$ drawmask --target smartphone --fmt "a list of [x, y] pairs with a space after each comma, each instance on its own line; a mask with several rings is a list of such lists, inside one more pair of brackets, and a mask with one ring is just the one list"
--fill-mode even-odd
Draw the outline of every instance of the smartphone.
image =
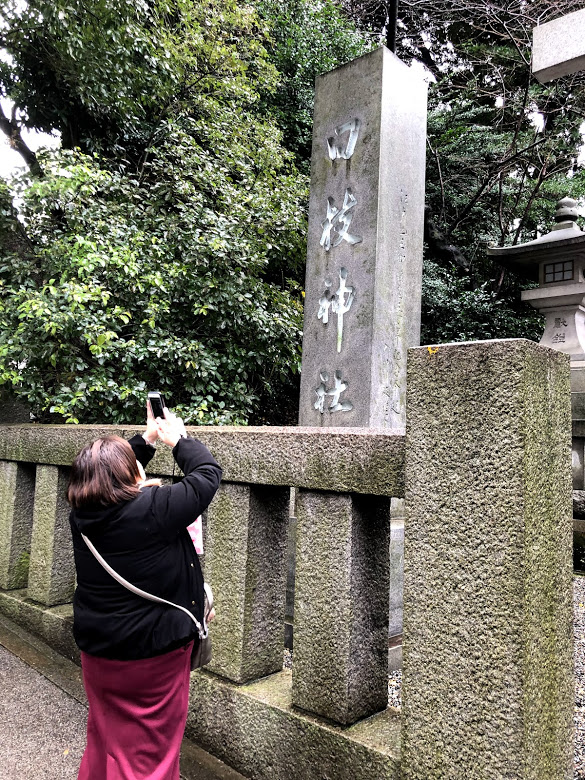
[[153, 391], [148, 393], [148, 401], [153, 415], [155, 419], [158, 418], [164, 419], [164, 409], [166, 404], [162, 395], [160, 392]]

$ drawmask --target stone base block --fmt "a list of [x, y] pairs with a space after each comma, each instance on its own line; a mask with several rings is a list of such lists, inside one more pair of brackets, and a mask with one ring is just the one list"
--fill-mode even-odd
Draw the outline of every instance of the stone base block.
[[8, 591], [0, 590], [0, 612], [22, 627], [44, 640], [51, 647], [62, 655], [78, 664], [80, 663], [80, 654], [74, 640], [72, 631], [73, 615], [73, 609], [71, 604], [60, 605], [55, 607], [46, 607], [27, 599], [27, 590], [18, 590]]
[[348, 725], [385, 709], [388, 703], [387, 674], [390, 528], [390, 501], [384, 498], [301, 490], [297, 494], [297, 546], [296, 555], [293, 690], [293, 703], [299, 708], [340, 724]]
[[191, 675], [191, 705], [185, 734], [199, 745], [253, 780], [312, 780], [328, 778], [336, 780], [398, 780], [400, 773], [400, 720], [398, 711], [389, 708], [384, 712], [345, 728], [333, 725], [295, 710], [291, 707], [292, 691], [291, 672], [284, 671], [246, 685], [239, 686], [201, 670]]
[[47, 465], [38, 465], [36, 472], [30, 560], [28, 583], [28, 593], [35, 601], [51, 606], [70, 603], [75, 589], [75, 568], [69, 518], [70, 508], [65, 498], [68, 481], [68, 469]]
[[403, 659], [402, 696], [403, 742], [403, 780], [496, 780], [566, 780], [573, 777], [573, 731], [574, 701], [571, 546], [572, 542], [569, 377], [568, 356], [523, 339], [421, 347], [409, 352], [407, 441]]

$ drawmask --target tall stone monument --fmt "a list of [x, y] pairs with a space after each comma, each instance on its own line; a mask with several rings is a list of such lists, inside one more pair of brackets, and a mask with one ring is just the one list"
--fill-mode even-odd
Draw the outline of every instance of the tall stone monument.
[[427, 86], [419, 72], [414, 72], [387, 49], [383, 47], [317, 79], [313, 138], [303, 350], [299, 422], [301, 426], [404, 427], [406, 350], [419, 344], [422, 265]]

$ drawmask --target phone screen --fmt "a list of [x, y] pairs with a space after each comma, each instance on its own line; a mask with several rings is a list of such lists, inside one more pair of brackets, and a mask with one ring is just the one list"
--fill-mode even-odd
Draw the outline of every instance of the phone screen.
[[154, 417], [164, 419], [164, 409], [165, 403], [163, 397], [160, 393], [156, 392], [148, 393], [148, 400], [150, 404], [151, 410]]

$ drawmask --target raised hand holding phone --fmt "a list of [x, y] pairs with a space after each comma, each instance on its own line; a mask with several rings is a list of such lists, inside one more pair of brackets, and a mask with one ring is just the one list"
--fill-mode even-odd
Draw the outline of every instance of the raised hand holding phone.
[[144, 439], [151, 445], [154, 446], [156, 441], [158, 438], [158, 427], [149, 402], [147, 400], [146, 408], [147, 412], [146, 431], [142, 434]]
[[166, 406], [163, 410], [164, 418], [156, 418], [159, 438], [167, 445], [173, 447], [176, 445], [180, 438], [186, 437], [187, 435], [182, 419], [173, 414]]

